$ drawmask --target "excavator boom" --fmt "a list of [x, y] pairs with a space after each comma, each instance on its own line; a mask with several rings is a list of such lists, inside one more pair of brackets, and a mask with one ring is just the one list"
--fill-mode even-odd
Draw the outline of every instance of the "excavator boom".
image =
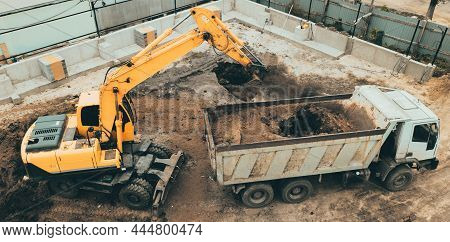
[[[244, 42], [234, 35], [215, 13], [209, 9], [197, 7], [191, 9], [190, 15], [183, 20], [180, 24], [188, 18], [193, 17], [198, 27], [165, 43], [160, 44], [172, 34], [179, 25], [167, 30], [150, 44], [132, 58], [127, 64], [122, 66], [109, 75], [100, 89], [100, 112], [99, 116], [100, 124], [100, 128], [104, 131], [100, 141], [104, 142], [108, 141], [110, 137], [106, 134], [111, 134], [115, 124], [117, 130], [122, 130], [121, 124], [121, 118], [115, 118], [121, 115], [118, 108], [123, 98], [129, 91], [161, 70], [171, 63], [182, 57], [206, 41], [218, 50], [224, 53], [234, 60], [246, 67], [254, 66], [263, 68], [264, 66], [245, 46]], [[120, 151], [122, 141], [121, 132], [117, 132], [117, 143]]]

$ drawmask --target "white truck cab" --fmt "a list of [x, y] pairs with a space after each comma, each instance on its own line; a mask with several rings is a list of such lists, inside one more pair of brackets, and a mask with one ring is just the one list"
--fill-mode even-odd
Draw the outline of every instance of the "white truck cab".
[[392, 131], [383, 145], [378, 156], [379, 160], [392, 160], [398, 163], [415, 163], [419, 165], [436, 167], [438, 162], [436, 156], [439, 140], [439, 118], [427, 107], [415, 97], [403, 90], [383, 88], [372, 86], [361, 86], [356, 88], [355, 92], [352, 98], [369, 106], [375, 116], [374, 119], [378, 127], [383, 128], [390, 126], [394, 126]]

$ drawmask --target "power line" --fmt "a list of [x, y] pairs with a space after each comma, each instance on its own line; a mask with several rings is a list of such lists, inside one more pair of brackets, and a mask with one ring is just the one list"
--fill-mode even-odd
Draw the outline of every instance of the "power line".
[[52, 16], [45, 19], [40, 20], [36, 22], [22, 26], [13, 27], [9, 28], [6, 28], [0, 29], [0, 31], [4, 31], [15, 30], [29, 27], [40, 23], [45, 22], [61, 15], [67, 12], [78, 5], [82, 2], [83, 2], [83, 0], [79, 0], [79, 2], [78, 2], [74, 5], [55, 15]]

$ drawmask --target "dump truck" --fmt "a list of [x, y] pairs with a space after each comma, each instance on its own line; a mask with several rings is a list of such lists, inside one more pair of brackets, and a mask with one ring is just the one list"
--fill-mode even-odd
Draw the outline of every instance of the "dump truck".
[[[45, 116], [40, 117], [30, 126], [23, 139], [21, 146], [21, 155], [27, 174], [26, 179], [47, 180], [51, 191], [67, 197], [75, 197], [81, 189], [117, 195], [123, 204], [133, 209], [144, 209], [151, 207], [155, 216], [159, 216], [168, 193], [168, 189], [175, 179], [184, 159], [181, 151], [172, 154], [169, 150], [155, 143], [145, 134], [137, 134], [135, 125], [137, 120], [133, 102], [129, 94], [134, 88], [202, 44], [207, 43], [243, 66], [245, 70], [255, 75], [265, 69], [261, 61], [251, 53], [243, 41], [233, 34], [221, 20], [220, 10], [216, 8], [193, 7], [187, 16], [173, 27], [166, 30], [147, 46], [130, 59], [116, 64], [108, 69], [103, 83], [97, 91], [83, 92], [79, 98], [76, 113]], [[180, 25], [191, 17], [195, 20], [196, 27], [171, 39], [168, 39]]]
[[[415, 97], [405, 91], [368, 85], [356, 87], [354, 92], [350, 94], [297, 98], [262, 102], [239, 103], [208, 108], [204, 109], [205, 133], [209, 155], [216, 179], [220, 185], [231, 186], [234, 193], [239, 194], [244, 205], [253, 208], [267, 206], [274, 198], [274, 192], [279, 193], [283, 202], [296, 203], [304, 201], [313, 193], [312, 179], [320, 178], [324, 175], [337, 173], [341, 175], [344, 183], [354, 176], [367, 180], [377, 179], [389, 191], [398, 191], [406, 189], [413, 181], [413, 169], [436, 169], [439, 162], [436, 156], [439, 139], [439, 119], [434, 113]], [[219, 115], [229, 115], [234, 112], [259, 107], [274, 107], [278, 105], [297, 104], [319, 105], [340, 101], [346, 101], [365, 109], [365, 115], [354, 113], [357, 119], [364, 119], [373, 123], [373, 129], [299, 137], [289, 137], [278, 140], [239, 144], [217, 144], [214, 139], [215, 135], [212, 125]]]

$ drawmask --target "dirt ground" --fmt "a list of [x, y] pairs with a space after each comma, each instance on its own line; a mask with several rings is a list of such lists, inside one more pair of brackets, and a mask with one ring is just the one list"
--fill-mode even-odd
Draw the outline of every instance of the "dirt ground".
[[[420, 15], [425, 16], [427, 12], [430, 0], [398, 0], [394, 1], [390, 0], [375, 0], [374, 4], [377, 6], [383, 6], [400, 11], [408, 12]], [[436, 8], [433, 17], [433, 21], [439, 23], [449, 26], [450, 22], [450, 1], [442, 1]], [[363, 2], [370, 4], [372, 0], [364, 0]]]
[[[448, 76], [433, 79], [424, 84], [418, 84], [404, 75], [391, 75], [390, 71], [349, 56], [335, 60], [297, 44], [232, 23], [230, 28], [253, 48], [266, 64], [283, 67], [278, 83], [274, 80], [273, 91], [265, 85], [259, 89], [249, 98], [220, 85], [212, 69], [219, 58], [207, 46], [203, 46], [142, 85], [133, 92], [139, 121], [137, 129], [172, 149], [185, 151], [189, 158], [169, 195], [165, 218], [169, 221], [450, 221], [450, 197], [448, 183], [450, 176], [449, 162], [450, 100], [447, 96], [450, 91], [450, 80]], [[438, 170], [417, 174], [412, 186], [406, 191], [391, 193], [373, 184], [365, 183], [353, 183], [344, 190], [335, 179], [328, 179], [317, 185], [317, 190], [313, 197], [300, 204], [285, 204], [277, 200], [268, 207], [260, 209], [245, 209], [228, 188], [221, 187], [214, 181], [204, 137], [203, 108], [221, 104], [241, 102], [243, 96], [247, 100], [268, 100], [274, 92], [276, 97], [294, 95], [287, 90], [295, 90], [303, 96], [305, 88], [320, 94], [352, 93], [355, 85], [374, 84], [403, 89], [415, 95], [425, 103], [441, 118], [441, 137], [438, 155], [441, 163]], [[3, 152], [0, 162], [0, 220], [39, 221], [150, 221], [150, 211], [134, 211], [121, 206], [114, 197], [86, 192], [79, 197], [71, 200], [50, 195], [44, 183], [32, 183], [21, 181], [24, 172], [19, 155], [18, 148], [25, 129], [39, 115], [68, 112], [73, 109], [80, 91], [94, 89], [102, 81], [105, 68], [77, 79], [59, 88], [26, 98], [21, 105], [0, 105], [1, 145]]]

